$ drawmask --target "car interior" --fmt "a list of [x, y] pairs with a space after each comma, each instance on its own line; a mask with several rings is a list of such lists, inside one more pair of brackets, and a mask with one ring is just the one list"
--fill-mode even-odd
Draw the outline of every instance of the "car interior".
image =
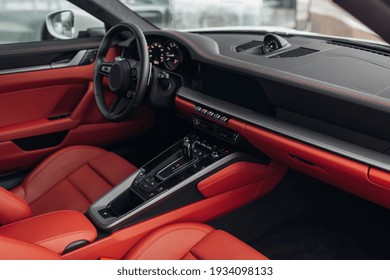
[[355, 42], [340, 38], [273, 32], [210, 31], [188, 32], [158, 29], [118, 3], [108, 4], [101, 0], [72, 1], [106, 23], [107, 31], [103, 38], [97, 37], [0, 46], [0, 259], [64, 259], [68, 260], [137, 259], [388, 259], [390, 242], [390, 129], [388, 125], [390, 118], [390, 49], [385, 45]]

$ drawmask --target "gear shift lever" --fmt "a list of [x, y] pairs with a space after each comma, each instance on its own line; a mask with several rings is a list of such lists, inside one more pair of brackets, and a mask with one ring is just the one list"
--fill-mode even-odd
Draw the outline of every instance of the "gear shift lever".
[[183, 140], [182, 148], [182, 152], [185, 159], [192, 159], [193, 157], [193, 151], [191, 141], [188, 137], [185, 137]]

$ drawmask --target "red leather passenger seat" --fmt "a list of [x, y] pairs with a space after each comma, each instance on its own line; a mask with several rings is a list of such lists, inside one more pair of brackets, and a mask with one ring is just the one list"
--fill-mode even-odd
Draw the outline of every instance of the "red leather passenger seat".
[[146, 236], [132, 248], [125, 258], [128, 260], [222, 260], [263, 260], [267, 259], [266, 257], [243, 242], [224, 231], [217, 230], [205, 224], [197, 223], [178, 223], [162, 227], [152, 232]]
[[[267, 258], [263, 255], [238, 239], [223, 231], [215, 229], [207, 225], [198, 223], [179, 223], [162, 227], [153, 231], [139, 241], [133, 248], [129, 248], [129, 252], [125, 258], [128, 260], [178, 260], [182, 259], [187, 260], [266, 260]], [[60, 256], [42, 247], [32, 244], [0, 236], [0, 259], [60, 259]]]
[[[48, 157], [33, 170], [20, 186], [14, 189], [9, 193], [3, 189], [0, 193], [0, 224], [5, 224], [29, 217], [32, 213], [33, 216], [49, 212], [60, 210], [75, 210], [81, 212], [85, 212], [92, 203], [117, 184], [137, 170], [135, 166], [115, 154], [96, 147], [86, 146], [74, 146], [59, 151]], [[31, 211], [27, 211], [30, 206]]]

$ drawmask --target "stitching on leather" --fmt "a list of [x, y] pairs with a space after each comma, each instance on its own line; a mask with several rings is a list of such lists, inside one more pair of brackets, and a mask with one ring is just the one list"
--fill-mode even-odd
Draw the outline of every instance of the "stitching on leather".
[[198, 258], [193, 254], [191, 253], [193, 252], [189, 252], [180, 259], [182, 260], [186, 260], [184, 259], [187, 255], [191, 255], [194, 259], [200, 260], [202, 260]]
[[[156, 236], [156, 237], [149, 241], [148, 242], [144, 248], [143, 250], [136, 255], [135, 254], [134, 259], [137, 259], [149, 248], [159, 239], [170, 233], [177, 231], [184, 230], [195, 230], [208, 234], [211, 232], [207, 232], [200, 229], [187, 227], [187, 228], [174, 229], [164, 233], [164, 234]], [[138, 243], [129, 251], [125, 258], [125, 259], [135, 250], [138, 245], [139, 247], [139, 243]], [[142, 240], [141, 238], [140, 243]]]
[[205, 236], [200, 240], [190, 249], [190, 253], [196, 258], [199, 260], [202, 260], [202, 258], [191, 250], [197, 245], [209, 235], [217, 230], [214, 230], [212, 231], [207, 235]]
[[[251, 70], [260, 73], [296, 82], [303, 84], [310, 85], [315, 87], [329, 90], [337, 92], [341, 94], [346, 95], [353, 96], [359, 99], [378, 104], [386, 106], [390, 106], [390, 101], [383, 101], [377, 100], [372, 98], [348, 91], [327, 86], [318, 83], [306, 81], [295, 77], [287, 76], [277, 73], [273, 73], [254, 66], [246, 65], [237, 65], [232, 61], [228, 61], [227, 59], [234, 59], [229, 57], [226, 59], [222, 59], [214, 55], [210, 55], [204, 52], [199, 48], [189, 39], [177, 33], [169, 31], [164, 31], [167, 33], [173, 34], [179, 37], [194, 48], [198, 54], [202, 56], [207, 59], [207, 58], [212, 60], [226, 64], [230, 64], [230, 66], [246, 68], [247, 70]], [[274, 70], [273, 68], [269, 70]]]
[[69, 178], [65, 179], [62, 181], [67, 181], [79, 192], [81, 196], [85, 198], [85, 199], [90, 205], [92, 202], [93, 201], [89, 201], [89, 200], [83, 192], [78, 188], [77, 187], [73, 182], [71, 182]]
[[84, 149], [87, 148], [99, 150], [103, 151], [105, 150], [91, 146], [72, 146], [61, 150], [45, 159], [40, 165], [38, 165], [39, 170], [35, 172], [34, 176], [31, 177], [31, 179], [29, 175], [26, 179], [22, 184], [22, 185], [30, 183], [31, 181], [41, 173], [44, 168], [56, 159], [62, 155], [70, 150]]
[[[37, 168], [39, 169], [31, 178], [27, 177], [21, 186], [30, 184], [32, 181], [34, 179], [44, 171], [46, 166], [53, 162], [57, 158], [70, 150], [77, 149], [83, 149], [87, 147], [91, 149], [101, 150], [100, 148], [93, 147], [89, 146], [72, 146], [59, 151], [58, 153], [53, 155], [53, 158], [49, 157], [40, 164]], [[67, 177], [74, 173], [75, 172], [82, 167], [85, 163], [83, 163], [78, 167], [70, 173], [65, 175], [65, 177], [61, 179], [57, 182], [53, 183], [44, 193], [33, 200], [29, 203], [31, 204], [36, 201], [44, 195], [54, 187], [61, 182], [67, 179]], [[102, 153], [92, 158], [88, 161], [92, 160], [103, 153], [103, 149]], [[27, 195], [26, 190], [24, 186], [25, 192]]]
[[100, 177], [107, 183], [108, 183], [109, 187], [110, 185], [112, 189], [113, 186], [105, 176], [90, 164], [90, 161], [89, 163], [88, 161], [86, 165]]
[[[45, 216], [49, 216], [54, 214], [52, 213], [62, 212], [62, 213], [66, 212], [70, 212], [74, 213], [76, 211], [70, 210], [57, 210], [59, 211], [55, 211], [46, 213], [39, 215], [39, 219], [40, 219]], [[23, 220], [18, 221], [11, 224], [13, 225], [5, 225], [0, 228], [6, 228], [6, 227], [21, 223], [26, 222]], [[29, 220], [34, 219], [36, 219], [37, 216], [29, 218]]]

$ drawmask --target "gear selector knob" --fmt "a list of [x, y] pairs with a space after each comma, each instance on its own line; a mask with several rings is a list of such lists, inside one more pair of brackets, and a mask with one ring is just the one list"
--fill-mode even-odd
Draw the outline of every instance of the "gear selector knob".
[[188, 137], [185, 137], [183, 140], [182, 150], [184, 158], [189, 159], [191, 159], [193, 156], [193, 151], [191, 141]]

